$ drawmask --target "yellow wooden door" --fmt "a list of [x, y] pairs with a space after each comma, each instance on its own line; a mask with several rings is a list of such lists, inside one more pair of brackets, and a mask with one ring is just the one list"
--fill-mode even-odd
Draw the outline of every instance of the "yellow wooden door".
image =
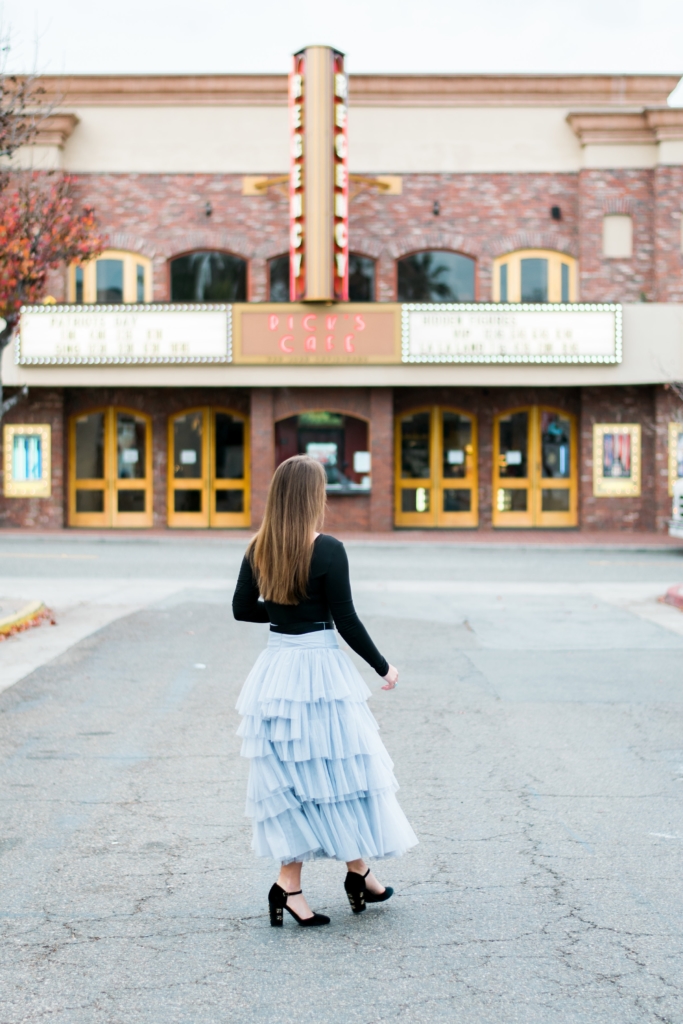
[[395, 522], [397, 526], [434, 527], [471, 527], [477, 525], [478, 508], [477, 491], [477, 434], [475, 417], [456, 409], [435, 406], [407, 412], [397, 417], [395, 432]]
[[246, 417], [227, 410], [217, 409], [211, 411], [210, 452], [210, 491], [209, 522], [211, 527], [245, 527], [250, 525], [250, 465], [249, 424]]
[[493, 525], [497, 527], [528, 528], [533, 527], [574, 527], [578, 520], [578, 471], [576, 418], [561, 410], [535, 406], [509, 410], [495, 417], [494, 424], [493, 469]]
[[244, 527], [250, 524], [249, 451], [248, 419], [240, 414], [227, 410], [206, 407], [184, 411], [171, 418], [169, 422], [168, 523], [170, 527], [204, 528]]
[[150, 418], [137, 411], [109, 407], [90, 411], [71, 418], [69, 425], [69, 487], [68, 520], [70, 526], [96, 528], [138, 528], [151, 526], [153, 521], [152, 488], [152, 435]]

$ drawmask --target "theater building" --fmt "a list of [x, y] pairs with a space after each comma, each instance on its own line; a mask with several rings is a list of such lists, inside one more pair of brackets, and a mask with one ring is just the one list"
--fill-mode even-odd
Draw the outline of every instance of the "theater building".
[[678, 76], [351, 75], [347, 94], [340, 55], [326, 50], [332, 77], [312, 79], [313, 51], [305, 51], [291, 81], [281, 75], [52, 77], [43, 84], [59, 104], [22, 158], [26, 165], [67, 171], [82, 205], [94, 207], [108, 247], [97, 259], [53, 275], [45, 304], [25, 310], [15, 343], [5, 350], [1, 374], [7, 391], [30, 389], [3, 420], [1, 525], [16, 528], [245, 528], [258, 526], [272, 469], [291, 454], [307, 451], [327, 466], [330, 531], [547, 529], [666, 531], [673, 483], [683, 475], [683, 404], [669, 384], [683, 380], [683, 110], [666, 106]]

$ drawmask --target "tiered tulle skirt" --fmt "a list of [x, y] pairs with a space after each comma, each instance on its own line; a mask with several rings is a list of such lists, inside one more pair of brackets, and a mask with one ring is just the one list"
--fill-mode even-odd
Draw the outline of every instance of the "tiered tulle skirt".
[[236, 709], [244, 718], [237, 733], [243, 738], [242, 755], [250, 759], [246, 812], [253, 820], [255, 853], [286, 863], [327, 856], [341, 861], [399, 856], [418, 841], [395, 797], [397, 786], [392, 762], [380, 739], [377, 724], [366, 703], [371, 693], [346, 654], [339, 649], [336, 634], [331, 629], [296, 636], [273, 633], [244, 684]]

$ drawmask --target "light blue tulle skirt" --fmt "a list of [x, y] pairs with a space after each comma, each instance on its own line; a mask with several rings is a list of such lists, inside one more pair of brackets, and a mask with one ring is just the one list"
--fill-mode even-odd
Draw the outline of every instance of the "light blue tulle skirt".
[[347, 655], [339, 649], [336, 633], [331, 629], [294, 636], [271, 632], [267, 648], [259, 656], [242, 689], [236, 708], [243, 718], [238, 733], [243, 738], [242, 755], [250, 759], [246, 814], [253, 819], [253, 848], [258, 856], [271, 857], [284, 863], [328, 856], [342, 861], [399, 856], [418, 841], [396, 799], [397, 784], [391, 760], [380, 739], [377, 724], [366, 703], [371, 693]]

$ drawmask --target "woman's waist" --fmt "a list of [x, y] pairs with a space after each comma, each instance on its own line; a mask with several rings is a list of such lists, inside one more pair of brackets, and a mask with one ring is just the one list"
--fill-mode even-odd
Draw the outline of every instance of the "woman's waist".
[[327, 630], [334, 630], [334, 624], [331, 619], [323, 621], [316, 621], [300, 620], [288, 623], [270, 623], [270, 632], [279, 634], [295, 636]]
[[[324, 623], [298, 623], [284, 627], [271, 625], [268, 643], [269, 648], [303, 649], [320, 648], [338, 648], [338, 642], [337, 635], [332, 624]], [[294, 626], [298, 627], [296, 632], [291, 631]]]

